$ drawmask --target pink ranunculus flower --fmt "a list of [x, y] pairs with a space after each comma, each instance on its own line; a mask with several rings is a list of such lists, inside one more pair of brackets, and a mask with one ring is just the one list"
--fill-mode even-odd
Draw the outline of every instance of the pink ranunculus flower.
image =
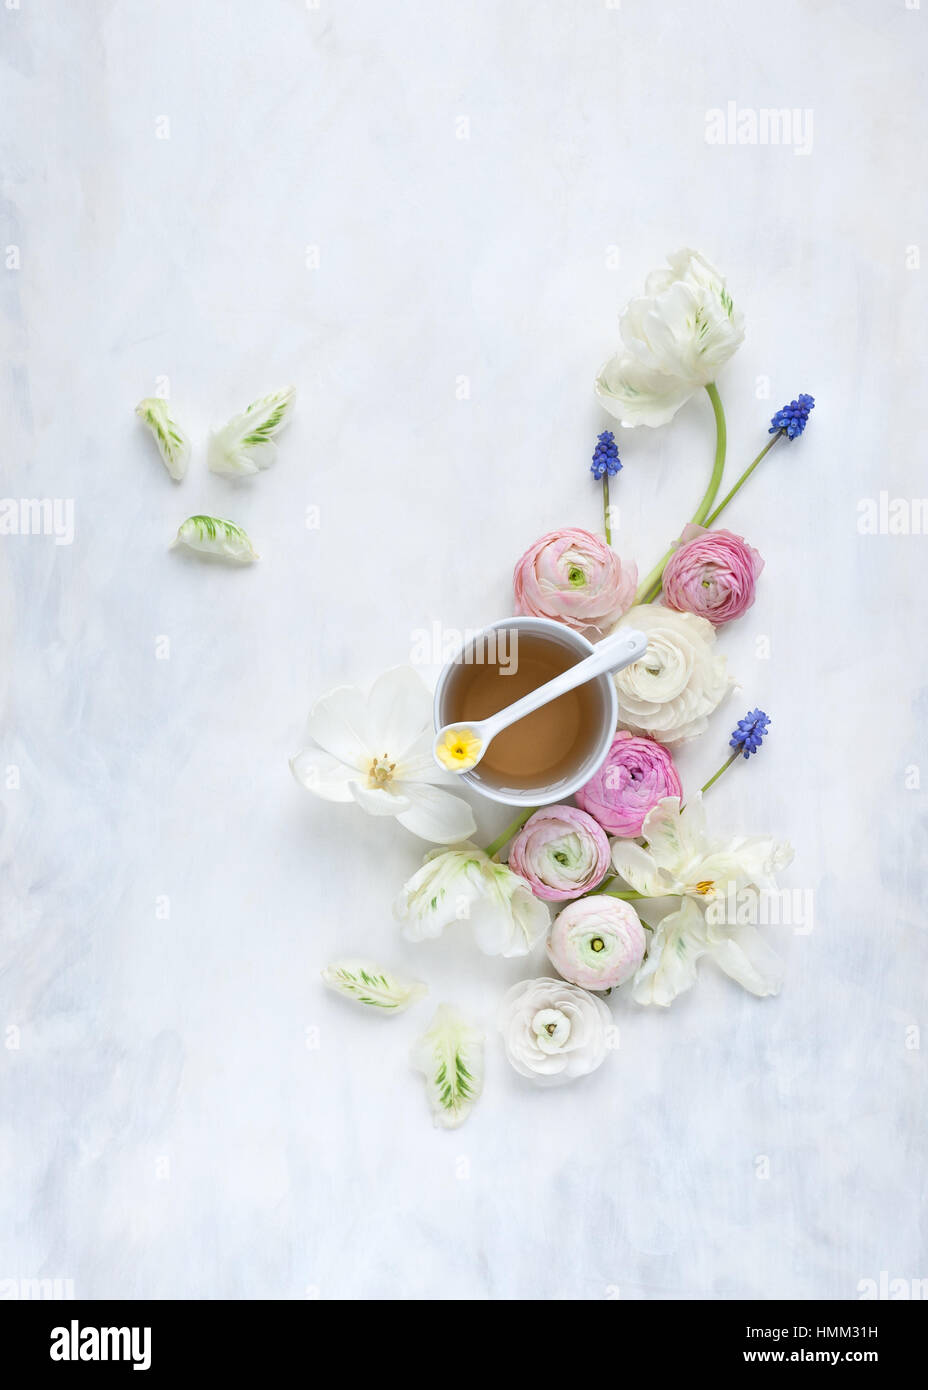
[[557, 620], [576, 630], [591, 628], [601, 632], [607, 632], [632, 605], [637, 583], [636, 565], [624, 565], [612, 549], [593, 533], [578, 528], [566, 528], [545, 535], [533, 544], [518, 561], [513, 575], [517, 614]]
[[754, 603], [755, 583], [763, 568], [763, 558], [744, 539], [726, 530], [709, 530], [689, 523], [663, 572], [663, 595], [665, 604], [678, 610], [695, 614], [718, 626], [741, 616]]
[[579, 899], [567, 905], [559, 914], [552, 925], [546, 943], [547, 954], [553, 965], [565, 979], [586, 989], [605, 990], [619, 985], [635, 974], [644, 957], [646, 946], [645, 931], [635, 910], [627, 901], [604, 894]]
[[540, 810], [531, 816], [512, 842], [508, 859], [509, 868], [526, 880], [537, 898], [547, 901], [562, 901], [577, 897], [598, 885], [607, 874], [611, 862], [609, 842], [600, 825], [584, 811], [568, 805], [557, 805]]
[[576, 794], [578, 804], [608, 832], [621, 838], [633, 838], [640, 835], [645, 816], [666, 796], [682, 796], [682, 785], [669, 749], [651, 739], [637, 736], [623, 730], [617, 732], [603, 765]]

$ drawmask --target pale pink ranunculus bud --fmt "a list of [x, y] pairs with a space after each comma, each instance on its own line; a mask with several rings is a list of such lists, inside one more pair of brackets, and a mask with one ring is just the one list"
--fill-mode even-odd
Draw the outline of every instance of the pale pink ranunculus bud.
[[625, 839], [639, 836], [645, 816], [666, 796], [682, 796], [682, 785], [669, 749], [649, 738], [638, 737], [623, 729], [617, 733], [603, 764], [590, 780], [575, 793], [578, 804], [609, 833]]
[[565, 906], [552, 925], [546, 943], [547, 954], [553, 965], [565, 979], [586, 989], [602, 991], [619, 985], [635, 974], [643, 959], [646, 947], [645, 931], [633, 907], [624, 900], [604, 894], [579, 899]]
[[537, 811], [520, 830], [511, 844], [508, 859], [509, 868], [526, 880], [537, 897], [546, 901], [564, 901], [578, 896], [596, 887], [605, 878], [611, 863], [609, 842], [601, 826], [585, 811], [569, 805], [557, 805]]
[[744, 539], [726, 530], [709, 530], [689, 523], [684, 529], [679, 543], [665, 566], [662, 580], [664, 603], [671, 607], [706, 619], [717, 626], [742, 616], [754, 602], [756, 581], [764, 566], [763, 558]]
[[590, 532], [575, 528], [565, 528], [545, 535], [528, 548], [515, 567], [514, 586], [517, 614], [557, 620], [576, 630], [593, 629], [601, 633], [609, 631], [633, 603], [637, 581], [636, 565], [625, 565], [606, 542]]

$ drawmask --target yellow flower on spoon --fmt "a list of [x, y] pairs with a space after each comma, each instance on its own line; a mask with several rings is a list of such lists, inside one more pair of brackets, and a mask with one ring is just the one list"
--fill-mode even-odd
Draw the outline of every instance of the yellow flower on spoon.
[[483, 744], [481, 738], [470, 728], [465, 726], [447, 729], [435, 746], [435, 756], [439, 763], [449, 771], [460, 772], [467, 771], [474, 767], [479, 759]]

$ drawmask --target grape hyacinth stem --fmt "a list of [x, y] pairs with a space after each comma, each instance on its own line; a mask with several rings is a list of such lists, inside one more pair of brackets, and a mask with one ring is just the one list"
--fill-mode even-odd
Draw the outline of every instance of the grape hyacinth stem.
[[738, 479], [732, 488], [722, 501], [706, 519], [705, 524], [708, 528], [713, 524], [732, 500], [762, 460], [784, 434], [782, 429], [768, 442], [753, 461]]
[[742, 754], [739, 747], [729, 757], [708, 780], [700, 789], [702, 793], [706, 792], [738, 758]]

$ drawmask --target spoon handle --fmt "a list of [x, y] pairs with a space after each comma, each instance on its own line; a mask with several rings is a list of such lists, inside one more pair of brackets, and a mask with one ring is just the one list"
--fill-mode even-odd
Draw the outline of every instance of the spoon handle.
[[600, 641], [591, 655], [484, 721], [484, 736], [486, 743], [502, 730], [564, 694], [606, 672], [619, 670], [641, 658], [647, 649], [648, 640], [645, 634], [635, 629], [622, 628]]

